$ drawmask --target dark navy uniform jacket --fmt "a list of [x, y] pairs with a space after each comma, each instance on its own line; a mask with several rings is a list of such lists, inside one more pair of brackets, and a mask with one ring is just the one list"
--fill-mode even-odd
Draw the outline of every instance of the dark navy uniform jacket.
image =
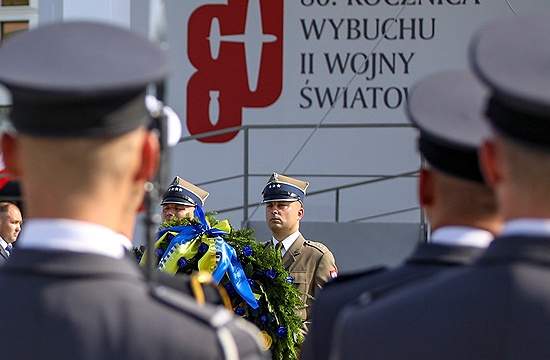
[[[258, 349], [258, 345], [249, 324], [234, 320], [229, 312], [207, 305], [197, 306], [194, 299], [167, 287], [150, 288], [144, 281], [142, 273], [133, 259], [128, 257], [117, 259], [100, 255], [62, 251], [19, 249], [0, 270], [0, 293], [7, 295], [2, 297], [2, 308], [13, 311], [5, 311], [0, 322], [0, 330], [9, 344], [2, 352], [2, 359], [38, 359], [44, 354], [53, 359], [180, 359], [227, 359], [227, 345], [222, 340], [233, 338], [234, 349], [241, 358], [256, 359], [263, 358]], [[219, 335], [224, 332], [229, 333], [229, 337]]]
[[375, 268], [361, 274], [347, 276], [343, 275], [328, 284], [321, 292], [313, 307], [311, 328], [302, 349], [302, 359], [329, 359], [330, 351], [333, 344], [333, 334], [337, 317], [345, 306], [350, 303], [355, 302], [367, 304], [394, 291], [411, 286], [427, 279], [434, 275], [446, 270], [471, 263], [475, 257], [481, 253], [482, 249], [476, 247], [443, 245], [427, 243], [419, 245], [410, 257], [406, 260], [404, 264], [394, 269]]
[[350, 359], [360, 357], [385, 360], [400, 359], [550, 359], [550, 349], [548, 338], [550, 326], [550, 236], [513, 235], [497, 238], [475, 264], [469, 267], [451, 271], [421, 285], [400, 292], [368, 307], [346, 310], [343, 314], [341, 328], [335, 339], [335, 359]]

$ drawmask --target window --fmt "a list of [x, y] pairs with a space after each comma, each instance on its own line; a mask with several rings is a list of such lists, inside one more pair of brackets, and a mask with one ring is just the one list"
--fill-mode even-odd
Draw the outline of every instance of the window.
[[30, 4], [29, 0], [1, 0], [1, 6], [29, 6]]
[[14, 35], [20, 32], [28, 30], [29, 26], [29, 21], [25, 20], [20, 21], [10, 21], [0, 22], [0, 42], [5, 40]]
[[[4, 105], [0, 105], [0, 132], [9, 129], [11, 129], [10, 124], [9, 118], [10, 106]], [[0, 169], [2, 166], [1, 161], [0, 163]]]
[[10, 106], [4, 105], [0, 105], [0, 128], [2, 125], [3, 121], [5, 121], [8, 117], [9, 112], [10, 110]]
[[3, 41], [12, 36], [20, 32], [25, 31], [32, 27], [37, 25], [38, 21], [38, 0], [0, 0], [0, 46]]
[[[0, 46], [2, 46], [2, 42], [9, 38], [38, 25], [38, 0], [0, 0]], [[0, 107], [7, 105], [10, 103], [9, 97], [5, 91], [6, 90], [0, 89]], [[0, 111], [0, 115], [5, 112], [5, 108], [4, 111]]]

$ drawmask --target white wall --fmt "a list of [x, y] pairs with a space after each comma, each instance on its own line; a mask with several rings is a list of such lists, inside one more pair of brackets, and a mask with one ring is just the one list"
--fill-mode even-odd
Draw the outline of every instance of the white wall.
[[[299, 229], [306, 239], [322, 242], [330, 249], [335, 257], [338, 268], [341, 273], [359, 271], [378, 266], [394, 266], [402, 262], [414, 249], [420, 240], [420, 229], [416, 224], [406, 223], [359, 223], [337, 224], [322, 222], [302, 222]], [[263, 242], [271, 239], [271, 234], [265, 223], [260, 221], [250, 224], [255, 231], [257, 240]]]
[[63, 3], [63, 20], [80, 20], [84, 19], [89, 20], [103, 21], [121, 25], [119, 26], [130, 27], [131, 17], [130, 6], [131, 0], [95, 0], [91, 1], [87, 0], [65, 0]]
[[[393, 6], [397, 1], [338, 0], [334, 1], [286, 0], [284, 4], [283, 23], [283, 58], [282, 75], [283, 87], [280, 97], [273, 103], [264, 107], [243, 107], [242, 124], [293, 124], [339, 123], [407, 123], [402, 106], [394, 109], [379, 103], [378, 107], [348, 109], [340, 103], [330, 110], [326, 107], [300, 108], [305, 101], [300, 92], [304, 86], [317, 86], [322, 89], [349, 86], [350, 91], [368, 87], [409, 88], [419, 79], [432, 72], [468, 66], [468, 44], [473, 33], [482, 25], [494, 18], [514, 15], [504, 1], [477, 0], [455, 1], [407, 1], [408, 6]], [[185, 132], [189, 133], [187, 121], [207, 122], [202, 119], [188, 118], [190, 105], [209, 91], [221, 86], [232, 99], [241, 100], [228, 78], [245, 59], [246, 47], [236, 38], [222, 40], [218, 54], [232, 54], [209, 59], [204, 54], [214, 41], [209, 36], [209, 28], [216, 18], [222, 35], [242, 36], [248, 16], [257, 16], [257, 11], [251, 14], [238, 7], [244, 2], [213, 0], [166, 0], [168, 11], [168, 28], [169, 52], [173, 72], [168, 85], [168, 102], [182, 118]], [[288, 173], [347, 174], [396, 174], [418, 169], [420, 162], [416, 149], [415, 131], [411, 129], [346, 129], [342, 130], [319, 130], [289, 168]], [[227, 143], [203, 143], [196, 141], [180, 144], [174, 150], [172, 166], [173, 172], [193, 182], [202, 182], [243, 173], [243, 135], [239, 134]], [[366, 216], [418, 207], [415, 179], [407, 178], [346, 190], [341, 193], [341, 221], [348, 221]], [[311, 132], [307, 130], [254, 130], [250, 132], [250, 173], [282, 172]], [[349, 68], [342, 74], [329, 73], [324, 58], [325, 53], [344, 55], [348, 52], [392, 56], [397, 53], [397, 60], [403, 55], [410, 60], [407, 67], [399, 60], [394, 73], [385, 67], [382, 74], [376, 73], [375, 79], [369, 79], [371, 73], [356, 76]], [[369, 30], [377, 20], [393, 19], [399, 11], [399, 18], [405, 20], [405, 39], [383, 40], [347, 39], [347, 30], [334, 35], [335, 26], [345, 30], [347, 19], [369, 20]], [[220, 209], [242, 205], [243, 181], [235, 180], [205, 186], [211, 193], [207, 208]], [[307, 199], [306, 221], [333, 221], [334, 193]], [[550, 0], [523, 0], [512, 2], [518, 12], [524, 14], [550, 10]], [[359, 178], [312, 178], [310, 190], [315, 191], [334, 186], [358, 182]], [[303, 19], [325, 21], [322, 39], [306, 38], [302, 25]], [[206, 62], [225, 67], [223, 71], [211, 77], [190, 60], [191, 51], [206, 58]], [[418, 222], [420, 218], [418, 209], [381, 218], [375, 221]], [[250, 179], [249, 190], [251, 203], [259, 200], [267, 177]], [[301, 73], [301, 53], [314, 53], [316, 59], [313, 73]], [[423, 40], [418, 34], [421, 19], [426, 28], [424, 33], [430, 33], [430, 23], [435, 22], [434, 37]], [[190, 79], [197, 78], [198, 70], [205, 79], [204, 88], [190, 89]], [[197, 48], [190, 49], [193, 27], [202, 27], [194, 43]], [[240, 212], [225, 214], [235, 223], [242, 221]], [[189, 19], [207, 12], [211, 15], [190, 25]], [[264, 10], [262, 21], [273, 20], [274, 14]], [[263, 7], [276, 4], [267, 0], [253, 0]], [[260, 221], [263, 217], [261, 208], [251, 219]], [[417, 35], [411, 37], [410, 25], [414, 21]], [[398, 23], [390, 35], [395, 36]]]

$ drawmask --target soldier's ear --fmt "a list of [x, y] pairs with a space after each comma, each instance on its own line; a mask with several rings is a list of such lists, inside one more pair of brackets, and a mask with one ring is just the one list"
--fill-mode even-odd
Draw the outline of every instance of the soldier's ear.
[[419, 202], [422, 207], [428, 207], [433, 205], [434, 199], [434, 183], [433, 174], [430, 170], [425, 168], [421, 168], [420, 171], [418, 185], [418, 190]]
[[136, 180], [143, 180], [147, 181], [152, 179], [155, 175], [158, 169], [159, 160], [160, 156], [160, 146], [158, 136], [152, 132], [146, 132], [142, 143], [141, 156], [141, 161], [140, 166], [136, 175]]
[[500, 154], [497, 148], [497, 145], [494, 141], [486, 140], [482, 145], [479, 150], [479, 158], [481, 170], [485, 180], [488, 185], [493, 188], [501, 182], [502, 178], [501, 163]]
[[1, 146], [2, 156], [4, 164], [4, 168], [6, 172], [14, 177], [18, 177], [22, 174], [18, 163], [18, 142], [15, 136], [7, 133], [3, 133], [1, 140]]
[[299, 210], [298, 213], [299, 220], [301, 220], [303, 218], [304, 214], [304, 208], [302, 204], [299, 205], [301, 205]]

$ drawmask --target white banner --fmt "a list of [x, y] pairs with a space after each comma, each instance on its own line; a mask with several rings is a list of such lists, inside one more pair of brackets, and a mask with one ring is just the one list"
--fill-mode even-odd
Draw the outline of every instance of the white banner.
[[[169, 47], [173, 73], [169, 86], [169, 103], [183, 119], [184, 134], [195, 134], [249, 124], [358, 123], [406, 123], [403, 106], [412, 84], [418, 79], [435, 71], [468, 67], [467, 52], [470, 38], [474, 31], [492, 18], [514, 15], [505, 0], [209, 0], [168, 0], [167, 4]], [[286, 172], [302, 174], [393, 174], [418, 169], [414, 130], [410, 129], [339, 129], [319, 131]], [[194, 181], [204, 181], [242, 173], [243, 144], [242, 135], [231, 133], [177, 146], [174, 162], [175, 172]], [[377, 185], [374, 192], [355, 187], [342, 195], [343, 217], [351, 219], [375, 213], [416, 206], [415, 179], [402, 179], [390, 185]], [[264, 173], [284, 170], [312, 130], [250, 131], [250, 173]], [[235, 181], [209, 187], [224, 195], [212, 196], [210, 207], [219, 208], [242, 205], [242, 182]], [[548, 0], [511, 0], [512, 5], [523, 14], [550, 10]], [[329, 194], [310, 205], [314, 220], [332, 220], [333, 209], [327, 210], [327, 203], [333, 202], [334, 195]], [[335, 185], [354, 182], [360, 178], [310, 178], [312, 191]], [[254, 178], [250, 183], [251, 202], [258, 200], [264, 178]], [[411, 217], [406, 214], [392, 217], [397, 220], [418, 221], [418, 212]]]

